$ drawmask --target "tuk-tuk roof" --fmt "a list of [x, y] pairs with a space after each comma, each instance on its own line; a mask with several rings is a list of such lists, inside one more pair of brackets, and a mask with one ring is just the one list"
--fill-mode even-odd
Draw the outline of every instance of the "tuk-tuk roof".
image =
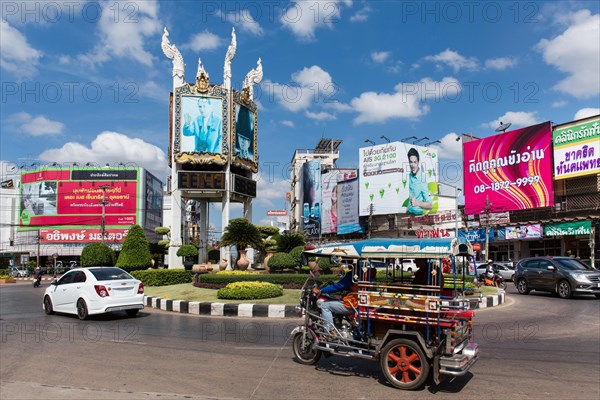
[[326, 244], [310, 250], [305, 250], [305, 254], [319, 256], [336, 256], [355, 259], [359, 258], [384, 257], [389, 258], [393, 257], [402, 258], [437, 258], [455, 255], [473, 255], [473, 250], [471, 245], [466, 239], [460, 238], [425, 238], [423, 239], [372, 239], [354, 242], [342, 243]]

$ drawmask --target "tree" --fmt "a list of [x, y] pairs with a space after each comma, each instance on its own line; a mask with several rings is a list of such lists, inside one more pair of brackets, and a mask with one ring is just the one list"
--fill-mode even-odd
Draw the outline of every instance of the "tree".
[[152, 258], [149, 247], [148, 241], [142, 228], [136, 224], [131, 227], [124, 242], [116, 264], [117, 267], [120, 267], [129, 271], [147, 268], [151, 263]]
[[279, 237], [278, 242], [278, 247], [277, 251], [282, 252], [289, 253], [293, 249], [298, 246], [304, 246], [306, 243], [305, 237], [302, 233], [290, 231], [286, 231], [284, 234]]
[[[185, 244], [187, 245], [182, 245], [177, 251], [176, 255], [180, 257], [182, 257], [184, 264], [189, 263], [193, 263], [194, 259], [194, 258], [198, 257], [199, 252], [197, 247], [195, 245], [189, 244]], [[185, 269], [188, 269], [187, 265]], [[191, 269], [191, 266], [189, 266], [189, 269]]]
[[229, 224], [226, 228], [220, 242], [221, 246], [228, 246], [235, 245], [238, 251], [239, 256], [238, 259], [242, 258], [245, 259], [246, 248], [251, 247], [257, 249], [262, 249], [263, 240], [262, 239], [259, 230], [252, 224], [244, 218], [231, 219]]
[[82, 267], [97, 266], [114, 266], [116, 257], [114, 251], [104, 243], [100, 242], [95, 243], [91, 243], [85, 246], [82, 251], [80, 262]]

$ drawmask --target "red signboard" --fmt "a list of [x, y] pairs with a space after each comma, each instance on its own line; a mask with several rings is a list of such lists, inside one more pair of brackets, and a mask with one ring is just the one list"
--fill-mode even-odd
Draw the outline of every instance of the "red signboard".
[[[63, 243], [83, 243], [103, 241], [101, 229], [66, 229], [40, 230], [40, 243], [44, 244]], [[110, 243], [123, 243], [127, 235], [129, 228], [124, 229], [105, 229], [105, 234], [104, 241]]]
[[554, 201], [552, 175], [552, 139], [551, 122], [540, 124], [469, 142], [463, 143], [464, 165], [465, 214], [481, 214], [485, 212], [496, 212], [547, 207], [552, 206]]
[[267, 210], [267, 216], [287, 216], [287, 210]]
[[103, 213], [106, 228], [118, 228], [142, 222], [140, 216], [143, 208], [140, 193], [140, 170], [136, 168], [85, 168], [63, 169], [59, 168], [24, 172], [21, 176], [19, 226], [20, 230], [56, 227], [80, 227], [84, 226], [97, 227], [101, 225]]

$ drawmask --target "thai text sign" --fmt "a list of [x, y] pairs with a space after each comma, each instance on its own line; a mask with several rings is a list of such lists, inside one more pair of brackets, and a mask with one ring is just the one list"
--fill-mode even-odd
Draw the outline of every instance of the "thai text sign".
[[554, 236], [577, 235], [590, 235], [592, 232], [592, 226], [591, 221], [587, 221], [567, 222], [568, 223], [549, 224], [544, 226], [544, 236]]
[[[477, 229], [473, 230], [466, 232], [459, 230], [459, 238], [464, 238], [472, 243], [481, 243], [486, 241], [486, 229]], [[493, 242], [494, 234], [494, 229], [489, 227], [488, 232], [488, 242]]]
[[495, 212], [536, 208], [552, 206], [554, 201], [552, 181], [551, 122], [539, 124], [463, 144], [464, 164], [465, 214], [481, 214], [485, 210]]
[[267, 216], [287, 216], [287, 210], [267, 210]]
[[600, 117], [596, 116], [585, 120], [561, 125], [556, 127], [553, 132], [554, 172], [555, 179], [562, 179], [580, 176], [600, 173]]
[[338, 215], [337, 234], [346, 234], [363, 231], [359, 223], [358, 207], [359, 203], [358, 189], [358, 178], [338, 183], [337, 201], [338, 203]]
[[36, 229], [40, 227], [97, 226], [101, 225], [103, 212], [106, 227], [129, 226], [141, 222], [142, 201], [141, 203], [139, 178], [140, 170], [136, 168], [131, 169], [80, 169], [76, 170], [54, 169], [23, 172], [21, 176], [21, 193], [19, 216], [19, 230]]
[[[79, 243], [98, 242], [103, 240], [102, 235], [102, 229], [62, 229], [48, 230], [44, 229], [40, 230], [40, 243], [44, 244], [61, 243]], [[123, 243], [129, 230], [128, 228], [124, 229], [105, 229], [104, 241], [112, 243]]]

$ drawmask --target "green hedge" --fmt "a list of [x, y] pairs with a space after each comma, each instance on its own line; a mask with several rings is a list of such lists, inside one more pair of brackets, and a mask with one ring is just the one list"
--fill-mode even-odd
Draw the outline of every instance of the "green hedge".
[[268, 264], [270, 271], [275, 272], [280, 271], [284, 269], [294, 268], [296, 267], [296, 263], [291, 255], [287, 253], [280, 252], [276, 253], [269, 259]]
[[266, 282], [262, 282], [236, 282], [228, 284], [227, 286], [218, 290], [217, 294], [217, 298], [222, 299], [247, 300], [269, 298], [277, 297], [283, 295], [283, 289], [281, 286]]
[[0, 275], [3, 276], [9, 276], [10, 274], [10, 270], [8, 269], [0, 269]]
[[193, 272], [182, 269], [155, 269], [149, 270], [148, 269], [144, 270], [131, 271], [131, 275], [140, 280], [147, 286], [163, 286], [186, 283], [191, 283]]
[[[213, 284], [226, 285], [235, 282], [255, 282], [259, 281], [263, 282], [267, 282], [280, 285], [287, 284], [292, 284], [303, 285], [307, 278], [307, 275], [295, 274], [262, 274], [242, 275], [220, 274], [204, 274], [199, 276], [199, 283]], [[339, 277], [336, 275], [322, 275], [317, 279], [324, 283], [331, 281], [338, 281]]]

